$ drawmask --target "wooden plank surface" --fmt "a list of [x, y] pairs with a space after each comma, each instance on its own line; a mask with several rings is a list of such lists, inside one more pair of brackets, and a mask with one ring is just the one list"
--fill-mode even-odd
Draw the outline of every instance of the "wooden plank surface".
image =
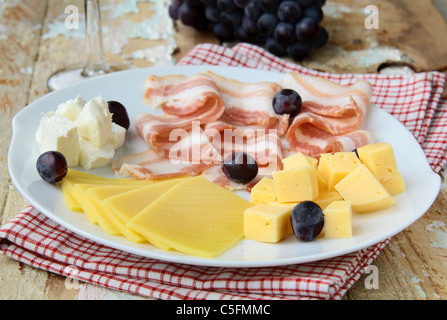
[[[446, 70], [447, 62], [446, 48], [447, 28], [445, 21], [429, 0], [411, 1], [398, 0], [386, 1], [329, 0], [325, 8], [325, 23], [331, 35], [331, 43], [302, 62], [304, 66], [332, 72], [374, 72], [385, 63], [406, 64], [416, 71], [429, 70]], [[41, 1], [25, 0], [19, 1], [5, 0], [0, 5], [0, 128], [3, 134], [0, 140], [0, 174], [1, 224], [6, 223], [27, 204], [11, 183], [7, 167], [7, 153], [11, 136], [11, 120], [17, 112], [31, 102], [48, 92], [47, 79], [55, 71], [70, 64], [82, 62], [84, 41], [82, 29], [69, 30], [64, 26], [65, 8], [69, 5], [76, 5], [79, 9], [82, 24], [83, 5], [81, 0], [49, 0]], [[370, 268], [348, 292], [343, 299], [447, 299], [447, 254], [447, 195], [445, 185], [432, 207], [420, 220], [394, 237]], [[110, 61], [125, 63], [137, 67], [173, 63], [168, 53], [176, 47], [174, 58], [179, 59], [199, 42], [219, 43], [211, 34], [197, 32], [180, 24], [172, 35], [166, 27], [167, 34], [162, 40], [153, 40], [147, 29], [150, 18], [158, 9], [155, 2], [142, 0], [138, 1], [104, 0], [102, 4], [106, 58]], [[33, 268], [0, 255], [0, 299], [142, 299], [136, 296], [114, 291], [83, 283], [67, 283], [66, 278]], [[381, 27], [377, 30], [368, 30], [364, 28], [365, 7], [372, 4], [379, 8]], [[127, 37], [123, 36], [124, 27], [129, 33]], [[375, 271], [379, 277], [371, 278]], [[373, 283], [371, 279], [378, 279], [378, 283]]]

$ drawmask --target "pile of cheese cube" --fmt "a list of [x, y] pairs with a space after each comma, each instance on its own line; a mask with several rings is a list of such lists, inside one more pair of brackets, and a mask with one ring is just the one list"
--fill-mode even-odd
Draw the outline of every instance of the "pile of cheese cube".
[[85, 169], [90, 169], [107, 165], [114, 156], [116, 150], [122, 146], [125, 139], [126, 129], [112, 122], [112, 115], [109, 111], [107, 102], [100, 96], [94, 98], [86, 103], [80, 96], [59, 105], [55, 111], [48, 112], [42, 116], [36, 135], [40, 153], [48, 151], [59, 151], [66, 157], [68, 167], [81, 166]]
[[264, 178], [254, 186], [251, 192], [251, 202], [256, 204], [245, 211], [244, 218], [245, 238], [266, 242], [278, 242], [293, 232], [290, 225], [290, 214], [294, 206], [303, 201], [314, 201], [323, 209], [324, 219], [324, 228], [322, 234], [327, 238], [344, 238], [353, 236], [352, 211], [359, 213], [365, 213], [384, 209], [393, 206], [396, 202], [393, 196], [406, 191], [404, 180], [397, 167], [395, 156], [392, 146], [387, 143], [375, 143], [358, 148], [357, 152], [339, 152], [332, 154], [322, 154], [319, 159], [310, 158], [299, 152], [283, 160], [283, 169], [273, 173], [272, 178]]

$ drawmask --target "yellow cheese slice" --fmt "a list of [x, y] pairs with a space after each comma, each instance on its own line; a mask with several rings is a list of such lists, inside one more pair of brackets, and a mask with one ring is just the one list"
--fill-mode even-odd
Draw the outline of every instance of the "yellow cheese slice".
[[[76, 184], [81, 183], [85, 184], [106, 185], [120, 185], [141, 186], [150, 185], [158, 182], [161, 180], [140, 180], [132, 178], [131, 179], [113, 178], [105, 178], [98, 176], [93, 175], [84, 172], [72, 170], [70, 176], [66, 176], [59, 184], [61, 188], [66, 207], [70, 210], [77, 211], [83, 211], [81, 206], [73, 195], [73, 188]], [[95, 178], [91, 178], [91, 176], [95, 176]]]
[[[73, 197], [77, 200], [86, 216], [90, 222], [98, 224], [104, 232], [114, 235], [120, 235], [121, 233], [117, 227], [108, 219], [102, 208], [96, 204], [96, 203], [86, 196], [89, 189], [93, 188], [102, 186], [90, 183], [76, 183], [73, 188]], [[130, 190], [135, 189], [135, 186], [115, 186], [115, 194]]]
[[118, 219], [103, 205], [102, 201], [110, 197], [130, 191], [145, 187], [123, 186], [102, 186], [100, 187], [95, 187], [89, 188], [86, 192], [85, 196], [87, 200], [93, 203], [98, 211], [96, 216], [104, 215], [116, 228], [124, 237], [133, 242], [137, 243], [141, 243], [146, 242], [143, 236], [135, 232], [127, 227], [125, 223]]
[[69, 168], [67, 174], [64, 178], [64, 180], [67, 179], [79, 179], [98, 180], [103, 180], [105, 179], [101, 176], [93, 174], [86, 172], [73, 169]]
[[[132, 232], [122, 233], [131, 241], [137, 235], [141, 236], [156, 247], [165, 250], [169, 250], [170, 246], [148, 236], [141, 234], [133, 229], [127, 227], [127, 223], [135, 216], [160, 196], [172, 187], [189, 178], [166, 180], [158, 183], [129, 191], [113, 196], [105, 198], [101, 203], [103, 207], [107, 210], [108, 215], [111, 219], [119, 224], [119, 228], [125, 228]], [[128, 234], [131, 238], [127, 237]]]
[[201, 176], [191, 178], [172, 187], [129, 221], [127, 226], [151, 239], [157, 239], [163, 243], [169, 244], [173, 249], [190, 255], [204, 257], [215, 257], [231, 247], [244, 236], [244, 211], [252, 205], [241, 197], [209, 181]]

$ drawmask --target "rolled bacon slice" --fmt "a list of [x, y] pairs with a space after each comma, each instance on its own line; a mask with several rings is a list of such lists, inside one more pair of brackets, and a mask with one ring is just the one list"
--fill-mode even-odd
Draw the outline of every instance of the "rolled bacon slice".
[[147, 78], [145, 83], [146, 89], [144, 97], [146, 104], [153, 108], [161, 108], [165, 113], [180, 116], [187, 116], [196, 113], [209, 103], [209, 100], [217, 100], [222, 104], [216, 83], [210, 76], [203, 74], [196, 74], [191, 76], [181, 75], [171, 75], [159, 76], [153, 75]]
[[253, 125], [267, 129], [277, 129], [279, 137], [285, 134], [289, 125], [289, 115], [279, 115], [274, 112], [272, 105], [272, 101], [275, 95], [281, 88], [279, 84], [274, 82], [260, 82], [246, 83], [224, 77], [207, 70], [206, 74], [210, 76], [215, 82], [218, 88], [221, 97], [225, 105], [225, 110], [224, 117], [229, 119], [232, 122], [241, 125]]
[[171, 135], [174, 130], [180, 130], [191, 131], [193, 122], [197, 122], [201, 125], [216, 121], [225, 112], [225, 106], [221, 98], [213, 79], [206, 75], [199, 74], [192, 76], [179, 75], [157, 76], [151, 76], [146, 81], [147, 89], [145, 95], [145, 99], [147, 104], [153, 107], [161, 107], [166, 114], [158, 116], [145, 112], [139, 113], [135, 118], [135, 126], [138, 132], [152, 148], [162, 156], [167, 158], [170, 148], [178, 141], [171, 141]]
[[286, 140], [290, 149], [295, 152], [299, 151], [311, 157], [317, 157], [324, 152], [349, 151], [365, 144], [375, 142], [372, 134], [365, 130], [359, 130], [362, 124], [369, 106], [372, 92], [372, 86], [368, 81], [360, 80], [350, 86], [343, 86], [319, 77], [305, 76], [293, 72], [286, 74], [280, 82], [282, 87], [293, 89], [299, 93], [303, 102], [302, 110], [293, 120], [286, 135]]

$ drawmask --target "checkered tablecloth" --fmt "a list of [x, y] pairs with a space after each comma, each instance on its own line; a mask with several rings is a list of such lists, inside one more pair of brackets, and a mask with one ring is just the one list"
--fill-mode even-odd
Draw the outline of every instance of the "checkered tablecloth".
[[[37, 268], [105, 287], [159, 299], [341, 299], [350, 287], [356, 282], [385, 246], [389, 243], [389, 239], [357, 252], [334, 258], [305, 264], [256, 268], [222, 268], [197, 266], [166, 262], [142, 257], [108, 247], [84, 238], [62, 227], [45, 216], [33, 207], [29, 205], [0, 229], [0, 253]], [[229, 48], [211, 44], [201, 44], [196, 47], [180, 61], [178, 65], [211, 65], [236, 66], [284, 72], [293, 70], [304, 74], [320, 76], [342, 84], [350, 84], [359, 79], [365, 79], [371, 82], [374, 88], [372, 102], [401, 121], [415, 137], [422, 147], [433, 170], [438, 173], [447, 163], [447, 100], [441, 98], [446, 77], [440, 72], [431, 72], [408, 75], [352, 74], [333, 74], [314, 71], [276, 57], [254, 45], [242, 44]]]

